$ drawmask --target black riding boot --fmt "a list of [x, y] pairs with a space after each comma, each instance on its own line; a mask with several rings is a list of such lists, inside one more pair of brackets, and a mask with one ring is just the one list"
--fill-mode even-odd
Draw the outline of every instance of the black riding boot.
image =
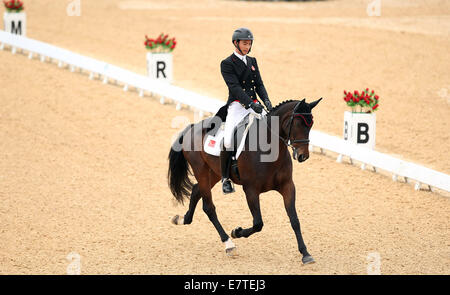
[[222, 185], [223, 193], [226, 194], [232, 193], [235, 191], [232, 183], [230, 179], [230, 169], [232, 158], [233, 151], [226, 151], [224, 148], [221, 152], [220, 156], [221, 164], [222, 181]]

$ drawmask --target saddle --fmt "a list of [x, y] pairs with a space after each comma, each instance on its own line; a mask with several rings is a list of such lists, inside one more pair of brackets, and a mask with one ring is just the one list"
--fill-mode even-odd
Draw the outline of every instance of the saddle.
[[[206, 128], [206, 133], [203, 144], [203, 150], [208, 154], [219, 157], [223, 148], [222, 142], [224, 139], [224, 135], [225, 123], [228, 112], [228, 104], [219, 109], [219, 111], [212, 117], [205, 120]], [[231, 168], [238, 178], [240, 180], [237, 161], [241, 153], [244, 149], [247, 136], [251, 127], [255, 121], [255, 118], [259, 119], [263, 118], [261, 116], [249, 113], [238, 123], [233, 132], [233, 150]]]
[[[224, 137], [225, 122], [223, 120], [220, 126], [208, 127], [203, 146], [205, 152], [211, 155], [216, 156], [220, 156], [220, 154]], [[233, 132], [233, 152], [234, 150], [233, 158], [237, 160], [243, 149], [247, 134], [248, 134], [248, 130], [252, 124], [255, 116], [249, 114], [236, 126]]]

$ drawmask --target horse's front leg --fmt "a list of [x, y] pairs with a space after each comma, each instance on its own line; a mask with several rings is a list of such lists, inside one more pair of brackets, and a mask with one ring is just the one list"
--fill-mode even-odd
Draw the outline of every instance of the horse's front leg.
[[302, 237], [300, 225], [295, 206], [295, 184], [291, 181], [283, 185], [279, 191], [282, 194], [286, 211], [289, 217], [291, 225], [295, 233], [298, 245], [298, 249], [303, 256], [302, 259], [303, 264], [307, 264], [315, 262], [312, 256], [308, 252], [305, 244]]
[[254, 189], [244, 188], [246, 195], [246, 197], [249, 208], [253, 217], [253, 226], [249, 228], [245, 229], [238, 227], [232, 230], [231, 236], [234, 238], [239, 238], [243, 237], [247, 238], [251, 235], [262, 230], [263, 226], [263, 222], [261, 214], [260, 205], [259, 193]]

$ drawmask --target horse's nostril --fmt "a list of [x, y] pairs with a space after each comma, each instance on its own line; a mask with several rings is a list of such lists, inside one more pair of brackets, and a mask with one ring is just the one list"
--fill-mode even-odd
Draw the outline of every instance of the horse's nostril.
[[303, 162], [307, 160], [309, 157], [309, 155], [305, 154], [303, 154], [299, 156], [298, 159], [299, 162]]

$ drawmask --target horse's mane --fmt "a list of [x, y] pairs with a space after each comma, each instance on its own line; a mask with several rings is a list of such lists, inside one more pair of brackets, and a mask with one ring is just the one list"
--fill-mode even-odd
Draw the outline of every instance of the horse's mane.
[[293, 102], [298, 102], [298, 100], [296, 100], [290, 99], [292, 100], [287, 100], [280, 103], [274, 107], [272, 109], [268, 114], [269, 115], [271, 115], [276, 111], [282, 106], [288, 103]]
[[[293, 112], [305, 115], [306, 117], [303, 116], [303, 120], [305, 120], [305, 123], [309, 126], [308, 124], [312, 124], [313, 120], [312, 118], [311, 109], [308, 103], [306, 103], [304, 99], [299, 105], [298, 103], [297, 105], [295, 110], [292, 110]], [[274, 115], [276, 111], [284, 105], [288, 103], [294, 102], [299, 103], [301, 101], [299, 100], [287, 100], [280, 103], [271, 110], [268, 114], [268, 116]]]

